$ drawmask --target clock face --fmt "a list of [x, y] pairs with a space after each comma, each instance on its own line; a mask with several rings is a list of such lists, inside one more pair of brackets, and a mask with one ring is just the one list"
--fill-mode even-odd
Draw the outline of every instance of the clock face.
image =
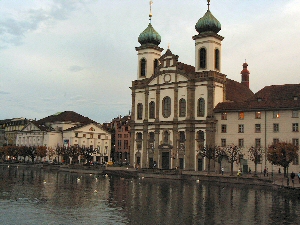
[[171, 75], [169, 74], [165, 74], [164, 77], [164, 82], [167, 83], [171, 81]]

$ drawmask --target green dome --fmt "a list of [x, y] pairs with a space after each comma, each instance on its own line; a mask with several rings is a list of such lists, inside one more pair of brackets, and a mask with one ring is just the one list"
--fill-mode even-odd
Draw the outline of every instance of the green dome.
[[200, 33], [210, 31], [214, 31], [212, 32], [218, 33], [221, 29], [221, 25], [219, 21], [215, 18], [209, 10], [207, 10], [207, 11], [203, 17], [199, 19], [195, 26], [195, 29]]
[[142, 45], [151, 43], [152, 44], [159, 45], [161, 41], [161, 37], [155, 30], [152, 26], [150, 22], [148, 26], [141, 34], [140, 34], [138, 38], [138, 42]]

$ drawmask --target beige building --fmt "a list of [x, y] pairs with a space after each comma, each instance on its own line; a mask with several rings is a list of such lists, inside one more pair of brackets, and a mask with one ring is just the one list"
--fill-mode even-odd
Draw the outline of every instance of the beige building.
[[[242, 102], [224, 102], [217, 105], [214, 110], [217, 122], [216, 133], [216, 146], [225, 146], [233, 144], [239, 146], [244, 154], [243, 159], [239, 164], [235, 164], [235, 170], [241, 167], [244, 171], [249, 169], [254, 170], [254, 163], [249, 158], [248, 150], [252, 147], [261, 148], [266, 153], [268, 148], [272, 143], [285, 142], [293, 143], [295, 146], [299, 146], [299, 130], [300, 90], [300, 84], [289, 84], [285, 85], [274, 85], [265, 87], [246, 101]], [[258, 166], [258, 170], [263, 172], [264, 168], [278, 172], [279, 167], [271, 165], [266, 159], [264, 153]], [[299, 172], [299, 158], [289, 165], [289, 171]]]
[[131, 85], [132, 95], [131, 150], [131, 164], [144, 168], [155, 167], [165, 169], [181, 168], [187, 170], [202, 170], [206, 169], [206, 163], [199, 153], [201, 146], [215, 144], [215, 132], [217, 125], [213, 110], [218, 103], [226, 101], [243, 101], [253, 94], [247, 85], [229, 79], [221, 73], [222, 57], [222, 43], [223, 37], [218, 34], [221, 29], [221, 25], [208, 9], [204, 16], [195, 25], [197, 33], [193, 38], [195, 42], [195, 65], [191, 66], [178, 61], [179, 56], [172, 53], [169, 48], [162, 56], [163, 49], [158, 46], [161, 41], [160, 35], [156, 32], [151, 23], [151, 12], [149, 25], [139, 36], [138, 40], [141, 45], [136, 47], [137, 55], [137, 78]]
[[[156, 32], [151, 23], [152, 14], [150, 12], [150, 22], [147, 28], [140, 34], [138, 39], [140, 46], [136, 47], [137, 55], [137, 79], [132, 84], [131, 160], [131, 164], [144, 168], [156, 167], [163, 169], [181, 168], [187, 170], [207, 170], [207, 160], [200, 155], [199, 151], [203, 146], [226, 147], [233, 145], [239, 146], [242, 152], [239, 160], [234, 165], [234, 170], [242, 169], [243, 171], [254, 170], [254, 164], [250, 159], [248, 150], [252, 147], [261, 148], [265, 154], [270, 145], [277, 142], [290, 142], [297, 146], [299, 145], [299, 135], [300, 85], [277, 85], [265, 87], [255, 94], [249, 89], [249, 77], [248, 64], [243, 62], [241, 74], [241, 82], [237, 82], [230, 79], [221, 72], [222, 58], [222, 43], [223, 37], [218, 34], [221, 29], [221, 25], [208, 8], [207, 12], [196, 22], [195, 29], [199, 33], [192, 37], [195, 42], [195, 65], [188, 65], [179, 61], [179, 56], [174, 54], [169, 48], [162, 55], [163, 49], [159, 47], [161, 36]], [[279, 167], [271, 165], [266, 159], [266, 154], [261, 157], [258, 172], [267, 167], [269, 172], [278, 171]], [[290, 171], [299, 172], [298, 158], [290, 166]], [[231, 169], [228, 160], [223, 159], [222, 164], [227, 171]], [[213, 163], [211, 170], [219, 170], [219, 163]]]
[[[21, 146], [46, 146], [48, 151], [48, 156], [43, 160], [51, 160], [56, 158], [58, 161], [58, 156], [55, 154], [49, 157], [55, 150], [58, 147], [66, 146], [67, 147], [71, 146], [90, 147], [96, 150], [94, 155], [93, 153], [93, 161], [96, 161], [100, 163], [110, 161], [111, 143], [111, 134], [104, 130], [102, 126], [93, 121], [74, 112], [70, 111], [66, 111], [45, 118], [38, 121], [31, 121], [25, 125], [23, 129], [17, 133], [16, 141], [16, 145]], [[80, 161], [80, 156], [77, 160]]]

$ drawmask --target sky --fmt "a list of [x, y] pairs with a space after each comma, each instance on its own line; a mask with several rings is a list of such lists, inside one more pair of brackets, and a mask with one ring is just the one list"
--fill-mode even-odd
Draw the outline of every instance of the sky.
[[[137, 78], [137, 54], [135, 47], [139, 47], [138, 36], [148, 26], [150, 6], [148, 0], [0, 0], [0, 120], [23, 117], [29, 119], [41, 119], [58, 112], [74, 111], [99, 123], [108, 122], [120, 115], [127, 115], [131, 109], [131, 82]], [[231, 79], [241, 82], [242, 64], [247, 61], [250, 74], [250, 89], [255, 93], [265, 86], [300, 83], [300, 77], [298, 73], [300, 45], [300, 0], [211, 0], [210, 10], [222, 25], [220, 35], [224, 37], [222, 44], [222, 65], [221, 72]], [[194, 43], [192, 36], [196, 35], [195, 24], [207, 11], [207, 0], [153, 0], [152, 11], [152, 25], [161, 36], [162, 41], [159, 46], [166, 51], [169, 44], [171, 52], [179, 56], [179, 61], [194, 66], [195, 62]]]

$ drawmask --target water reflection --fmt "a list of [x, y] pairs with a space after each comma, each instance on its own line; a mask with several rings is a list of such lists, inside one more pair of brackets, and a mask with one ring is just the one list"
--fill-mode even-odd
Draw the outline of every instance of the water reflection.
[[298, 224], [297, 216], [300, 212], [300, 201], [297, 195], [291, 195], [287, 193], [258, 187], [241, 185], [237, 186], [219, 183], [215, 183], [173, 180], [133, 179], [90, 174], [82, 174], [54, 171], [46, 171], [39, 168], [3, 166], [0, 169], [0, 200], [1, 224], [129, 224]]

